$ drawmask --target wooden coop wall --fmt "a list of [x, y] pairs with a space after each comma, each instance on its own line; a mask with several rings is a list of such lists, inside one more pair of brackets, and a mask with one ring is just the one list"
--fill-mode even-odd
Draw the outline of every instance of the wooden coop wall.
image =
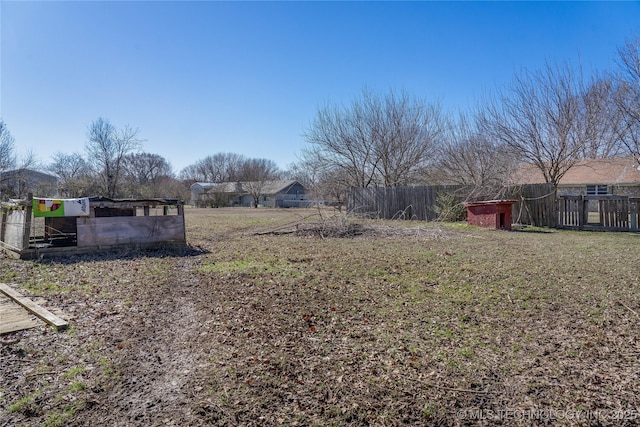
[[24, 209], [4, 209], [3, 207], [2, 211], [0, 229], [0, 241], [12, 248], [20, 250], [28, 246], [28, 242], [29, 236], [27, 231], [31, 213], [30, 210]]
[[83, 247], [128, 244], [145, 244], [172, 241], [185, 242], [184, 216], [136, 216], [114, 217], [77, 217], [77, 247]]

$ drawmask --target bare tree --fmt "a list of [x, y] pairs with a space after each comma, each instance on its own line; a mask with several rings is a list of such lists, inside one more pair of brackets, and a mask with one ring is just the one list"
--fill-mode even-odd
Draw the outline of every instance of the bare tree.
[[14, 138], [11, 134], [6, 124], [0, 118], [0, 173], [5, 172], [15, 167], [16, 163], [16, 159], [14, 143]]
[[567, 171], [580, 159], [584, 147], [578, 129], [581, 111], [579, 94], [580, 80], [568, 66], [560, 67], [553, 67], [548, 64], [542, 69], [534, 71], [524, 70], [516, 76], [512, 84], [498, 94], [497, 99], [490, 103], [482, 119], [482, 126], [488, 136], [510, 148], [519, 156], [520, 160], [534, 164], [542, 173], [546, 181], [556, 186]]
[[479, 120], [463, 113], [451, 128], [449, 138], [440, 147], [437, 164], [429, 175], [432, 182], [470, 186], [473, 188], [471, 196], [476, 195], [489, 197], [497, 195], [513, 173], [517, 163], [512, 151], [506, 144], [490, 138], [481, 131]]
[[373, 143], [374, 135], [369, 123], [364, 120], [366, 116], [363, 106], [355, 102], [350, 110], [327, 106], [319, 111], [315, 120], [310, 129], [304, 135], [310, 146], [303, 150], [303, 157], [310, 163], [321, 164], [323, 169], [339, 169], [346, 175], [353, 186], [360, 187], [367, 187], [374, 182], [376, 169], [376, 162]]
[[315, 186], [315, 193], [318, 198], [324, 200], [328, 205], [336, 207], [340, 212], [342, 208], [346, 203], [348, 193], [351, 188], [349, 177], [343, 170], [337, 169], [332, 170], [325, 170], [317, 176], [317, 182]]
[[168, 181], [167, 178], [173, 179], [173, 171], [171, 166], [165, 158], [157, 154], [147, 153], [132, 153], [126, 155], [123, 160], [125, 175], [125, 187], [127, 187], [128, 193], [131, 197], [145, 197], [149, 198], [166, 196], [164, 193], [164, 186], [159, 185], [162, 183], [166, 185]]
[[243, 164], [241, 171], [240, 180], [244, 182], [244, 188], [252, 196], [255, 208], [257, 208], [263, 195], [265, 185], [270, 181], [279, 179], [280, 173], [278, 166], [274, 161], [266, 159], [248, 159]]
[[582, 144], [581, 157], [590, 159], [612, 157], [620, 155], [623, 147], [621, 141], [625, 138], [627, 130], [623, 113], [616, 103], [620, 96], [619, 92], [621, 89], [612, 78], [596, 76], [587, 87], [581, 90], [580, 99], [580, 114], [577, 121], [578, 136]]
[[59, 177], [58, 185], [61, 195], [69, 197], [80, 197], [90, 195], [90, 192], [96, 191], [95, 185], [95, 181], [91, 175], [91, 168], [85, 159], [79, 153], [66, 154], [60, 152], [53, 154], [53, 161], [49, 168]]
[[414, 181], [416, 173], [423, 169], [434, 156], [438, 141], [442, 139], [448, 126], [439, 105], [421, 102], [409, 96], [404, 92], [397, 96], [391, 91], [384, 99], [384, 104], [380, 105], [374, 99], [372, 103], [374, 107], [371, 111], [374, 115], [374, 121], [381, 125], [376, 126], [377, 132], [374, 148], [375, 156], [378, 160], [375, 166], [383, 186], [407, 185]]
[[436, 141], [441, 135], [444, 129], [444, 120], [439, 106], [427, 104], [404, 93], [397, 95], [392, 91], [383, 96], [373, 94], [365, 89], [361, 97], [353, 100], [349, 107], [327, 106], [319, 110], [314, 121], [304, 135], [309, 145], [303, 152], [304, 161], [318, 165], [325, 171], [339, 171], [339, 175], [348, 177], [351, 186], [366, 187], [373, 185], [402, 185], [411, 182], [413, 173], [429, 161], [433, 153]]
[[624, 46], [618, 50], [618, 71], [617, 75], [619, 86], [616, 96], [616, 104], [622, 114], [624, 129], [624, 133], [620, 135], [620, 139], [630, 154], [636, 157], [640, 164], [640, 37], [636, 36], [626, 41]]
[[88, 127], [88, 141], [85, 146], [89, 158], [95, 169], [97, 175], [100, 179], [101, 190], [105, 192], [105, 196], [113, 198], [121, 195], [120, 185], [124, 174], [124, 159], [126, 155], [140, 148], [141, 141], [138, 137], [139, 130], [126, 125], [121, 129], [116, 129], [109, 121], [99, 117]]
[[205, 177], [205, 181], [218, 183], [225, 182], [238, 181], [243, 165], [247, 160], [243, 155], [232, 153], [219, 153], [205, 157], [196, 163], [199, 174]]
[[206, 177], [200, 174], [197, 167], [197, 163], [193, 163], [185, 167], [179, 172], [178, 177], [181, 180], [192, 183], [197, 182], [207, 182]]
[[240, 180], [240, 176], [243, 165], [247, 160], [243, 155], [232, 153], [219, 153], [205, 157], [184, 168], [179, 175], [180, 179], [196, 182], [212, 182], [216, 183], [236, 181]]
[[626, 40], [624, 46], [618, 49], [618, 63], [620, 71], [620, 78], [637, 87], [640, 87], [640, 36], [636, 36]]

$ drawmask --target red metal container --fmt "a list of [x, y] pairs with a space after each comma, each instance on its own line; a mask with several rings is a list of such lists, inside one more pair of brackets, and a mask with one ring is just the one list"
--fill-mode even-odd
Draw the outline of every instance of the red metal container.
[[507, 230], [511, 230], [512, 216], [512, 207], [516, 200], [489, 200], [469, 203], [465, 203], [467, 210], [467, 224], [488, 228], [491, 228]]

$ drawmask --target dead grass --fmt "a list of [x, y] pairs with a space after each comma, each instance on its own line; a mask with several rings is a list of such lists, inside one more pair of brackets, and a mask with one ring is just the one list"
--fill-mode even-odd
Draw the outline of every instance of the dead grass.
[[0, 259], [0, 281], [16, 283], [76, 317], [70, 331], [58, 333], [42, 328], [19, 333], [20, 343], [1, 348], [0, 425], [404, 425], [637, 425], [640, 303], [638, 267], [640, 235], [625, 233], [551, 232], [498, 232], [459, 225], [414, 222], [348, 221], [326, 210], [187, 209], [188, 237], [193, 251], [100, 255], [37, 263]]

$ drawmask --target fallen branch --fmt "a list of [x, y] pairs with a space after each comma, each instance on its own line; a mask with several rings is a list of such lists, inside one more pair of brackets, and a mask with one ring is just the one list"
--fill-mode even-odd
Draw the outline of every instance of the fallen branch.
[[625, 304], [626, 303], [620, 302], [620, 304], [626, 308], [631, 312], [637, 317], [640, 318], [640, 315], [635, 311]]
[[55, 371], [45, 371], [43, 372], [36, 372], [27, 374], [27, 378], [31, 378], [42, 375], [56, 374], [59, 372]]

